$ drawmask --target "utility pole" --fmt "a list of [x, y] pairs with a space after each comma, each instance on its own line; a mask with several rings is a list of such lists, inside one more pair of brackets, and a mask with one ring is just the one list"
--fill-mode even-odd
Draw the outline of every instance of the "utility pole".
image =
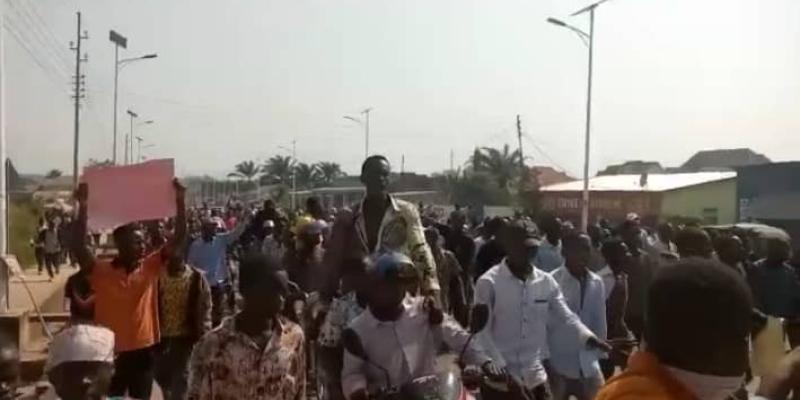
[[87, 31], [81, 32], [81, 13], [77, 11], [77, 30], [75, 47], [71, 46], [71, 50], [75, 51], [76, 56], [75, 69], [75, 85], [73, 99], [74, 97], [74, 138], [73, 161], [73, 186], [77, 188], [79, 172], [78, 168], [79, 158], [79, 127], [80, 105], [80, 100], [85, 97], [83, 85], [85, 76], [81, 75], [81, 63], [88, 61], [88, 55], [81, 56], [81, 44], [83, 39], [88, 39]]
[[362, 112], [365, 116], [365, 159], [370, 156], [369, 155], [369, 139], [370, 125], [370, 121], [369, 116], [372, 109], [370, 106], [369, 108], [367, 108], [363, 111]]
[[405, 172], [405, 156], [403, 153], [401, 156], [401, 174], [402, 176]]
[[[292, 211], [296, 210], [296, 193], [297, 189], [296, 184], [296, 171], [297, 165], [295, 164], [292, 170], [292, 194], [291, 198], [292, 206]], [[293, 139], [292, 144], [292, 162], [296, 164], [296, 139]]]
[[[7, 175], [6, 142], [5, 127], [6, 123], [5, 116], [5, 102], [4, 47], [4, 33], [3, 26], [5, 23], [4, 13], [5, 3], [0, 3], [0, 256], [5, 256], [7, 253], [7, 236], [8, 221], [7, 206]], [[3, 285], [1, 289], [3, 293], [2, 297], [0, 311], [5, 311], [8, 309], [9, 277], [9, 273], [4, 273], [2, 277]]]
[[525, 172], [523, 147], [522, 144], [522, 138], [521, 121], [519, 113], [516, 117], [516, 122], [518, 138], [518, 147], [520, 158], [520, 176], [523, 177]]
[[453, 173], [455, 172], [454, 167], [454, 151], [451, 147], [450, 152], [450, 168], [451, 173]]

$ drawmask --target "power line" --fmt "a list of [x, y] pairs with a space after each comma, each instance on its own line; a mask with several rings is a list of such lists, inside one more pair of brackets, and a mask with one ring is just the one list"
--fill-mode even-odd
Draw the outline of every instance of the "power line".
[[[27, 10], [27, 6], [31, 6], [29, 10], [34, 16], [38, 23], [39, 28], [44, 32], [44, 36], [49, 40], [54, 49], [58, 50], [57, 52], [66, 63], [68, 66], [70, 63], [69, 55], [62, 50], [61, 46], [61, 42], [49, 27], [37, 9], [35, 2], [30, 2], [22, 1], [23, 8]], [[6, 0], [10, 2], [13, 0]]]
[[549, 162], [559, 169], [564, 172], [570, 172], [562, 166], [557, 162], [534, 141], [528, 134], [523, 132], [522, 135], [537, 151], [541, 155], [546, 158]]
[[[39, 55], [31, 48], [29, 43], [22, 37], [15, 25], [7, 23], [3, 25], [20, 46], [31, 58], [54, 84], [62, 91], [69, 92], [64, 88], [63, 83], [68, 80], [68, 77], [64, 76], [57, 70], [52, 69], [52, 67], [47, 67], [45, 63], [41, 60]], [[8, 19], [6, 22], [10, 22]]]
[[43, 29], [41, 23], [34, 21], [34, 17], [30, 14], [28, 10], [16, 4], [10, 0], [6, 0], [17, 17], [15, 21], [19, 26], [25, 26], [26, 37], [33, 38], [30, 42], [37, 42], [38, 47], [43, 48], [47, 53], [45, 56], [53, 65], [63, 71], [69, 71], [70, 67], [69, 61], [61, 51], [60, 44], [54, 43], [52, 39], [49, 39], [46, 33], [43, 33]]

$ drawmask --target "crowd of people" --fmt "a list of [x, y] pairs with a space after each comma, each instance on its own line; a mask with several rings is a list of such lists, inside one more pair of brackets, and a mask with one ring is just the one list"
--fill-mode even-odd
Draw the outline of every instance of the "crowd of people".
[[[397, 387], [446, 369], [446, 354], [455, 354], [462, 376], [481, 376], [479, 390], [482, 399], [673, 399], [786, 398], [800, 383], [800, 354], [793, 352], [769, 374], [762, 376], [756, 394], [748, 394], [750, 341], [769, 316], [783, 318], [790, 328], [800, 314], [800, 280], [790, 261], [790, 245], [784, 238], [768, 238], [763, 259], [752, 239], [731, 233], [715, 234], [696, 226], [675, 226], [665, 223], [649, 230], [634, 213], [616, 223], [602, 220], [583, 232], [554, 215], [499, 217], [476, 221], [459, 206], [445, 219], [429, 216], [423, 208], [394, 197], [388, 192], [390, 165], [385, 157], [373, 156], [364, 161], [360, 178], [366, 189], [362, 202], [341, 210], [326, 210], [318, 199], [310, 197], [303, 212], [288, 216], [268, 199], [258, 211], [234, 202], [218, 210], [204, 206], [187, 208], [184, 188], [175, 180], [177, 215], [169, 220], [124, 225], [112, 231], [116, 254], [103, 257], [88, 247], [86, 229], [91, 188], [83, 184], [76, 193], [77, 210], [67, 251], [80, 269], [68, 281], [65, 294], [72, 320], [52, 341], [46, 373], [59, 397], [67, 400], [118, 397], [149, 399], [155, 381], [166, 399], [262, 399], [301, 400], [312, 394], [325, 399], [368, 400], [387, 387]], [[14, 360], [13, 348], [0, 347], [0, 373]], [[40, 235], [46, 254], [54, 250], [53, 226]], [[2, 384], [0, 390], [13, 394], [13, 384]]]

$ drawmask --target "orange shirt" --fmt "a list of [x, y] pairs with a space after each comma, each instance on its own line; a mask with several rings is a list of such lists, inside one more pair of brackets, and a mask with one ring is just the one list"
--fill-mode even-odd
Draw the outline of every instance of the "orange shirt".
[[644, 351], [636, 351], [629, 359], [628, 368], [622, 373], [611, 378], [601, 389], [595, 399], [600, 400], [636, 400], [640, 399], [659, 400], [698, 400], [683, 385], [670, 375], [668, 371], [662, 367], [655, 355]]
[[140, 266], [129, 274], [123, 268], [114, 268], [111, 261], [97, 260], [89, 279], [95, 293], [95, 321], [99, 324], [107, 327], [115, 333], [115, 349], [117, 353], [141, 349], [157, 344], [160, 339], [160, 333], [158, 317], [158, 279], [164, 263], [159, 250], [141, 260]]

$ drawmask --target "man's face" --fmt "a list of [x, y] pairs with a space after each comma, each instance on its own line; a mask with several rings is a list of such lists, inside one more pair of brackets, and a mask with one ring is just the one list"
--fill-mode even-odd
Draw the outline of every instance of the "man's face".
[[139, 229], [131, 228], [119, 236], [120, 242], [117, 244], [120, 258], [128, 260], [135, 260], [141, 257], [144, 252], [144, 245], [145, 241], [143, 232]]
[[374, 159], [365, 168], [361, 176], [361, 181], [366, 187], [367, 194], [378, 195], [384, 194], [387, 192], [389, 183], [390, 167], [388, 163], [384, 160], [378, 159]]
[[564, 248], [565, 265], [571, 274], [575, 275], [579, 275], [584, 273], [589, 263], [591, 255], [591, 239], [585, 235], [581, 235], [578, 243], [573, 243]]
[[262, 318], [268, 319], [274, 317], [283, 309], [286, 295], [284, 289], [274, 287], [270, 284], [254, 282], [254, 283], [245, 288], [241, 293], [246, 307]]
[[209, 240], [213, 239], [216, 234], [217, 227], [216, 223], [209, 221], [203, 223], [201, 232], [203, 237], [205, 240]]
[[383, 310], [393, 310], [401, 303], [405, 296], [405, 289], [406, 285], [398, 277], [384, 278], [372, 277], [370, 286], [369, 295], [369, 302], [370, 308], [380, 311]]
[[113, 364], [102, 362], [68, 362], [60, 365], [54, 369], [49, 373], [49, 377], [59, 397], [64, 400], [97, 400], [104, 399], [108, 392], [113, 374]]
[[623, 242], [610, 253], [607, 261], [609, 265], [613, 272], [627, 272], [627, 270], [631, 261], [632, 255], [629, 250], [627, 245]]

